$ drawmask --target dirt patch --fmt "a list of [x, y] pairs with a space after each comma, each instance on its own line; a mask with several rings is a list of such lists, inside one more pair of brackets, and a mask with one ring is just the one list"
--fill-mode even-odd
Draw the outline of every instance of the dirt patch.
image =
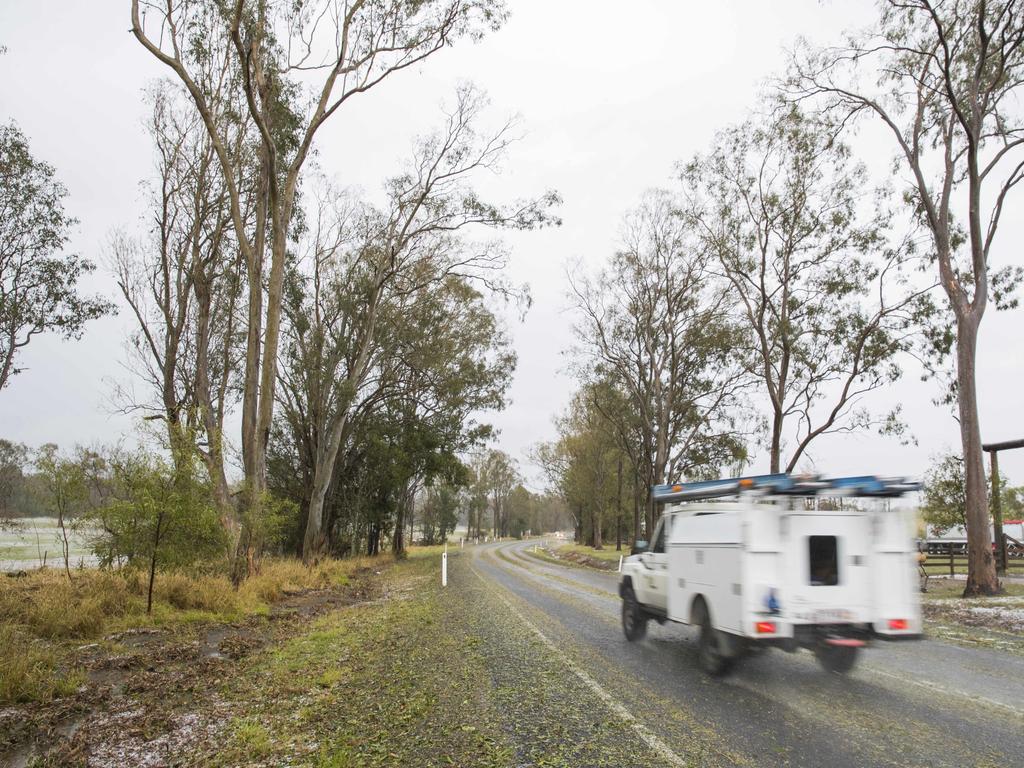
[[186, 745], [215, 740], [231, 717], [218, 692], [237, 673], [236, 665], [250, 653], [299, 633], [319, 615], [380, 596], [374, 573], [365, 568], [344, 586], [293, 593], [274, 605], [266, 616], [253, 616], [234, 624], [185, 625], [169, 629], [144, 628], [108, 635], [102, 641], [79, 646], [71, 655], [74, 666], [85, 670], [87, 682], [72, 695], [50, 702], [11, 706], [0, 711], [0, 766], [89, 766], [93, 768], [166, 765]]

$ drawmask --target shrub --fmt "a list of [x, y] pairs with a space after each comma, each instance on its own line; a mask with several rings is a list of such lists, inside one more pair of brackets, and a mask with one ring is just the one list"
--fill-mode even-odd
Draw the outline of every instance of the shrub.
[[[99, 534], [93, 540], [95, 553], [111, 562], [124, 562], [147, 573], [147, 613], [151, 612], [157, 571], [183, 567], [225, 552], [225, 536], [216, 511], [211, 504], [208, 485], [200, 480], [200, 473], [193, 457], [182, 457], [175, 466], [141, 451], [136, 455], [124, 457], [114, 466], [114, 484], [119, 490], [120, 497], [92, 513]], [[187, 600], [186, 596], [177, 593], [178, 599]]]

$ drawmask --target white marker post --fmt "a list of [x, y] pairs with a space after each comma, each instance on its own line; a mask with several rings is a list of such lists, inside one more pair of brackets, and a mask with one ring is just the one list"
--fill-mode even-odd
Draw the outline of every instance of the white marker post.
[[442, 555], [442, 563], [441, 576], [442, 586], [445, 587], [447, 586], [447, 543], [445, 543], [444, 551]]
[[621, 573], [622, 571], [623, 557], [624, 556], [620, 554], [619, 562], [618, 567], [618, 572]]

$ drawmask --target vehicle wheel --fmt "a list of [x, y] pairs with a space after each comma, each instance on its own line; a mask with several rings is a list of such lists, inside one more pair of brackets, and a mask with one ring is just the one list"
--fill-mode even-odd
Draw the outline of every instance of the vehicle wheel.
[[859, 648], [854, 647], [833, 646], [822, 644], [815, 648], [815, 654], [819, 662], [825, 670], [835, 674], [846, 674], [853, 668], [857, 660]]
[[698, 652], [701, 665], [708, 674], [716, 676], [726, 673], [732, 665], [733, 659], [725, 655], [722, 640], [718, 631], [713, 628], [709, 611], [705, 602], [701, 599], [695, 607], [695, 622], [699, 625], [700, 631], [698, 643]]
[[625, 636], [630, 642], [641, 640], [646, 634], [647, 626], [649, 618], [637, 600], [634, 592], [631, 587], [627, 587], [623, 596], [622, 609], [622, 624]]

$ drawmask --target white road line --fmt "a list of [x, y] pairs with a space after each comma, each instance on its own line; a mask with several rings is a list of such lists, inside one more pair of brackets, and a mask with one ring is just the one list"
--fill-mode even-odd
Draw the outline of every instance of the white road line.
[[498, 591], [492, 588], [479, 572], [470, 565], [470, 569], [488, 590], [498, 597], [517, 618], [538, 637], [545, 646], [592, 691], [596, 694], [615, 715], [628, 724], [647, 746], [670, 765], [684, 768], [689, 764], [678, 755], [663, 741], [654, 734], [606, 691], [600, 684], [568, 657], [565, 653]]

